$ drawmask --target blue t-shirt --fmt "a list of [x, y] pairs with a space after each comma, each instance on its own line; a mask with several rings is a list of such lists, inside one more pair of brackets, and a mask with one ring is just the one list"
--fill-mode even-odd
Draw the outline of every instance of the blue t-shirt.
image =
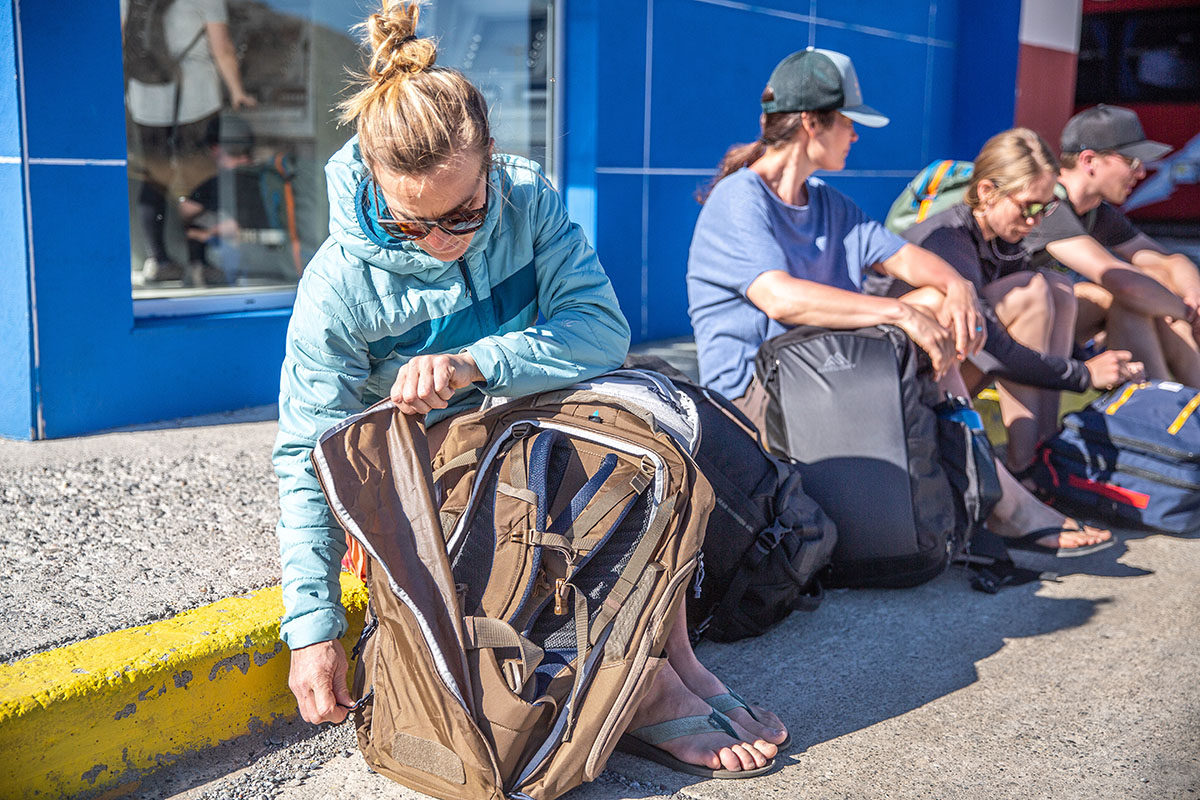
[[864, 270], [894, 255], [906, 242], [863, 213], [850, 199], [815, 176], [807, 180], [808, 205], [795, 207], [780, 200], [753, 170], [744, 167], [719, 182], [703, 206], [693, 234], [687, 270], [689, 312], [698, 350], [701, 383], [735, 399], [744, 394], [753, 376], [755, 355], [764, 341], [785, 331], [787, 327], [769, 318], [746, 297], [747, 288], [763, 273], [779, 269], [795, 277], [855, 292], [860, 290]]

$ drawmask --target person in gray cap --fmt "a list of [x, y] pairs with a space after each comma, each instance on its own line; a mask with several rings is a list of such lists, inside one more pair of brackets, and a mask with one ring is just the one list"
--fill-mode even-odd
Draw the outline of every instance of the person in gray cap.
[[[865, 104], [854, 66], [845, 54], [812, 48], [789, 55], [776, 66], [762, 95], [761, 135], [757, 141], [729, 148], [706, 194], [690, 247], [686, 281], [702, 383], [726, 395], [762, 428], [766, 393], [754, 378], [754, 360], [762, 343], [798, 324], [847, 330], [884, 323], [897, 326], [930, 355], [938, 379], [958, 396], [968, 396], [957, 363], [979, 352], [986, 340], [985, 319], [974, 285], [940, 257], [897, 236], [866, 215], [851, 199], [813, 175], [816, 171], [840, 172], [857, 137], [854, 126], [883, 127], [889, 118]], [[998, 464], [1004, 495], [995, 513], [1013, 537], [1050, 528], [1036, 542], [1057, 552], [1110, 542], [1112, 533], [1079, 525], [1041, 503]], [[897, 299], [861, 293], [864, 276], [871, 270], [903, 280], [915, 290]]]
[[1146, 173], [1145, 163], [1161, 158], [1172, 149], [1168, 145], [1148, 140], [1134, 111], [1102, 104], [1072, 116], [1063, 131], [1061, 165], [1056, 193], [1063, 202], [1024, 239], [1035, 267], [1062, 268], [1075, 278], [1074, 292], [1078, 306], [1075, 336], [1080, 345], [1093, 340], [1111, 349], [1129, 350], [1144, 365], [1147, 378], [1174, 379], [1190, 386], [1200, 386], [1200, 271], [1185, 255], [1173, 253], [1133, 225], [1118, 208]]

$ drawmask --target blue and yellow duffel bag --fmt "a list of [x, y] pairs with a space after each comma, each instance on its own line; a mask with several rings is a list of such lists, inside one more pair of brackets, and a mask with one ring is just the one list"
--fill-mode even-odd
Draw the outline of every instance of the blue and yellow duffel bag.
[[1088, 407], [1065, 416], [1060, 433], [1042, 445], [1036, 467], [1030, 472], [1038, 485], [1058, 503], [1084, 514], [1117, 523], [1149, 528], [1168, 533], [1180, 534], [1200, 532], [1200, 399], [1200, 390], [1168, 380], [1126, 384], [1093, 401]]

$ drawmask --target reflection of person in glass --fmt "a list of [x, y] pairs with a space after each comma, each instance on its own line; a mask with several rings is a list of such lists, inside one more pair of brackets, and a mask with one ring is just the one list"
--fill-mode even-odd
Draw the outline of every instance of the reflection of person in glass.
[[227, 90], [233, 108], [255, 107], [256, 101], [243, 88], [229, 28], [224, 0], [175, 0], [165, 3], [148, 0], [121, 0], [122, 21], [127, 22], [138, 5], [153, 4], [166, 10], [160, 12], [165, 42], [175, 69], [175, 81], [151, 84], [129, 76], [125, 98], [131, 122], [131, 176], [140, 182], [135, 211], [146, 242], [147, 257], [143, 266], [143, 279], [148, 282], [182, 279], [184, 271], [169, 260], [165, 240], [165, 216], [168, 191], [186, 194], [216, 172], [205, 138], [209, 119], [222, 108], [221, 82]]
[[[184, 281], [195, 286], [209, 286], [236, 283], [243, 272], [243, 247], [261, 247], [267, 252], [277, 252], [286, 259], [282, 246], [288, 242], [288, 230], [283, 227], [285, 221], [294, 227], [294, 221], [285, 214], [272, 213], [265, 203], [265, 179], [273, 174], [276, 182], [287, 179], [276, 168], [258, 164], [254, 160], [255, 137], [248, 123], [238, 115], [227, 113], [209, 118], [207, 143], [218, 172], [179, 200], [180, 215], [187, 236], [188, 258]], [[212, 256], [217, 263], [209, 263]]]
[[[281, 486], [280, 538], [285, 612], [280, 633], [291, 650], [290, 684], [304, 719], [314, 723], [343, 720], [352, 701], [346, 685], [347, 659], [338, 639], [348, 628], [340, 599], [338, 565], [347, 548], [309, 462], [314, 443], [324, 430], [389, 395], [401, 411], [425, 417], [433, 452], [445, 429], [438, 422], [481, 403], [484, 395], [515, 396], [562, 387], [619, 365], [627, 352], [629, 330], [607, 276], [580, 228], [569, 220], [561, 198], [535, 164], [517, 156], [494, 154], [484, 97], [460, 72], [435, 65], [436, 43], [416, 36], [418, 4], [384, 0], [383, 10], [366, 21], [372, 54], [361, 89], [342, 104], [343, 119], [355, 122], [358, 134], [326, 166], [332, 234], [303, 272], [288, 332], [280, 395], [280, 426], [273, 459]], [[721, 729], [676, 734], [661, 746], [686, 767], [742, 773], [766, 766], [787, 734], [777, 719], [758, 710], [766, 726], [736, 700], [727, 712], [733, 736]], [[681, 608], [666, 645], [669, 658], [630, 724], [636, 728], [690, 715], [709, 720], [713, 703], [733, 699], [719, 680], [698, 663], [688, 641]]]

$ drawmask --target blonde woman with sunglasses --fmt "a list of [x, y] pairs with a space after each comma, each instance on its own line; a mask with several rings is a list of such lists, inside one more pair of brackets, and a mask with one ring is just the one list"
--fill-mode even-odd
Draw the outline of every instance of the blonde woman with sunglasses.
[[[904, 232], [904, 238], [944, 258], [975, 285], [984, 303], [988, 332], [985, 357], [963, 364], [962, 372], [968, 386], [977, 388], [986, 383], [983, 370], [997, 379], [1002, 417], [1008, 433], [1007, 464], [1016, 473], [1032, 463], [1039, 442], [1056, 432], [1059, 390], [1105, 389], [1143, 376], [1142, 364], [1132, 361], [1129, 351], [1109, 350], [1085, 362], [1071, 358], [1077, 309], [1070, 282], [1059, 273], [1033, 270], [1022, 240], [1060, 203], [1054, 192], [1058, 164], [1046, 143], [1032, 130], [1017, 127], [991, 137], [978, 154], [963, 202], [934, 215]], [[893, 296], [900, 296], [911, 288], [897, 282], [886, 289]], [[882, 285], [876, 282], [870, 290], [878, 292]]]
[[[351, 701], [346, 685], [347, 661], [338, 639], [347, 629], [337, 575], [346, 545], [310, 467], [309, 456], [319, 435], [333, 424], [389, 396], [404, 413], [425, 415], [432, 450], [439, 445], [448, 417], [481, 404], [484, 395], [517, 396], [563, 387], [619, 366], [627, 353], [630, 333], [608, 278], [579, 227], [570, 221], [560, 197], [535, 164], [522, 158], [494, 153], [484, 97], [460, 72], [436, 65], [436, 42], [416, 35], [421, 3], [388, 0], [365, 23], [372, 55], [356, 92], [341, 105], [343, 122], [356, 124], [357, 133], [326, 167], [332, 232], [306, 269], [298, 288], [281, 377], [280, 429], [273, 457], [281, 488], [280, 540], [285, 611], [280, 634], [291, 650], [290, 684], [304, 719], [313, 723], [344, 720]], [[733, 736], [724, 730], [676, 737], [661, 744], [662, 759], [705, 774], [752, 775], [768, 767], [787, 734], [777, 719], [744, 706], [727, 711]], [[630, 724], [636, 728], [683, 717], [712, 715], [708, 701], [732, 695], [695, 657], [688, 642], [682, 608], [667, 643], [668, 661]]]

